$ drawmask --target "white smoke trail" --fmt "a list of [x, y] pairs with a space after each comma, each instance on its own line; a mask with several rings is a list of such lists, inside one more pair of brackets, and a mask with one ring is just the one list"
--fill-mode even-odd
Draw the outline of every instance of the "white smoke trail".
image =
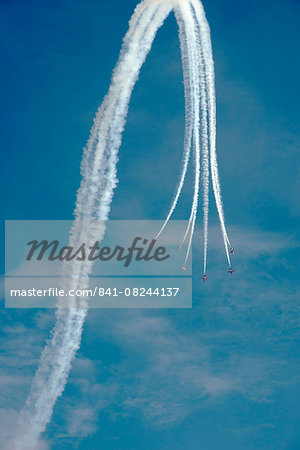
[[[175, 13], [179, 26], [180, 31], [179, 35], [181, 40], [186, 40], [188, 43], [186, 54], [186, 60], [189, 67], [190, 75], [192, 79], [192, 102], [194, 115], [193, 116], [193, 146], [195, 173], [194, 194], [190, 217], [181, 245], [183, 244], [189, 232], [190, 233], [184, 265], [186, 265], [190, 252], [195, 225], [198, 205], [200, 170], [200, 138], [199, 134], [200, 124], [200, 107], [201, 109], [201, 140], [204, 147], [203, 155], [205, 164], [204, 179], [208, 176], [207, 146], [207, 122], [206, 117], [207, 113], [206, 94], [205, 79], [204, 81], [202, 56], [199, 50], [197, 37], [198, 27], [188, 3], [184, 9], [181, 4], [179, 9], [175, 8]], [[206, 264], [207, 230], [206, 226], [204, 236], [205, 240], [204, 251], [204, 272]], [[204, 211], [208, 213], [208, 190], [204, 189], [205, 202], [204, 203]], [[204, 216], [204, 224], [206, 225], [207, 213]]]
[[[193, 92], [192, 98], [201, 101], [201, 135], [202, 151], [203, 173], [202, 177], [203, 181], [203, 220], [204, 242], [204, 259], [203, 264], [205, 273], [206, 269], [208, 234], [209, 183], [209, 155], [211, 168], [213, 189], [214, 193], [223, 237], [227, 259], [230, 267], [231, 263], [228, 248], [231, 246], [226, 229], [218, 169], [216, 150], [216, 112], [215, 89], [214, 66], [212, 51], [211, 47], [210, 30], [206, 18], [203, 6], [199, 0], [192, 0], [187, 2], [181, 1], [174, 2], [176, 10], [180, 11], [177, 18], [185, 11], [189, 3], [191, 4], [195, 22], [196, 29], [196, 45], [194, 42], [194, 34], [191, 28], [190, 17], [187, 21], [190, 25], [187, 29], [188, 36], [187, 40], [197, 46], [197, 61], [199, 65], [198, 78], [200, 85], [200, 98]], [[184, 243], [188, 233], [190, 233], [189, 244], [185, 262], [186, 263], [193, 234], [196, 217], [196, 210], [195, 189], [194, 191], [194, 198], [191, 213], [186, 231], [180, 246]], [[157, 236], [158, 237], [164, 229], [174, 210], [182, 188], [186, 173], [185, 165], [181, 173], [179, 185], [175, 196], [166, 219]], [[186, 62], [190, 70], [194, 63], [194, 59], [187, 49], [182, 46], [182, 55], [186, 51]], [[207, 130], [207, 113], [209, 117], [209, 134]], [[210, 156], [208, 150], [208, 135], [209, 140]], [[197, 133], [195, 127], [193, 127], [193, 133]], [[196, 182], [194, 188], [197, 189]]]
[[[97, 218], [97, 212], [100, 204], [103, 215], [105, 209], [105, 217], [108, 216], [111, 194], [117, 182], [115, 169], [112, 167], [116, 164], [117, 152], [121, 142], [121, 137], [126, 118], [129, 100], [140, 69], [150, 48], [157, 29], [161, 24], [162, 7], [167, 15], [170, 9], [151, 2], [146, 8], [145, 2], [138, 6], [131, 20], [129, 33], [125, 37], [119, 60], [113, 74], [110, 88], [98, 112], [92, 132], [84, 156], [82, 166], [82, 187], [78, 191], [76, 212], [81, 218], [90, 217], [91, 210]], [[88, 179], [89, 186], [85, 186]], [[112, 188], [105, 189], [112, 184]]]
[[[82, 164], [83, 179], [77, 195], [75, 214], [76, 218], [71, 232], [70, 245], [76, 241], [89, 243], [97, 235], [101, 241], [106, 226], [96, 221], [107, 219], [114, 188], [116, 184], [116, 174], [117, 152], [121, 142], [121, 136], [125, 122], [130, 96], [142, 65], [149, 51], [156, 32], [171, 10], [171, 5], [152, 2], [144, 2], [137, 7], [130, 24], [129, 32], [125, 37], [119, 61], [114, 71], [109, 91], [97, 114]], [[63, 392], [70, 369], [72, 360], [80, 344], [83, 324], [87, 313], [87, 299], [76, 302], [73, 308], [58, 308], [56, 312], [56, 325], [40, 359], [39, 367], [34, 378], [29, 396], [25, 406], [19, 417], [16, 436], [7, 447], [10, 450], [32, 450], [36, 447], [39, 437], [50, 420], [56, 400]], [[91, 263], [72, 264], [72, 289], [88, 287], [88, 275], [92, 269]], [[89, 220], [87, 224], [83, 220]]]
[[197, 0], [190, 0], [195, 12], [195, 15], [199, 24], [199, 36], [201, 48], [203, 49], [204, 63], [204, 68], [206, 80], [206, 85], [208, 100], [209, 128], [210, 154], [212, 181], [214, 194], [218, 212], [227, 257], [230, 268], [231, 264], [228, 248], [231, 246], [226, 230], [224, 214], [218, 169], [216, 150], [216, 107], [215, 84], [214, 64], [210, 36], [210, 30], [202, 3]]
[[195, 22], [196, 32], [197, 54], [198, 70], [200, 82], [200, 95], [201, 117], [201, 136], [202, 158], [202, 171], [203, 193], [203, 238], [204, 242], [203, 255], [203, 273], [206, 274], [208, 238], [208, 222], [209, 200], [209, 157], [208, 138], [207, 101], [207, 97], [205, 77], [205, 72], [203, 55], [203, 51], [201, 46], [201, 42], [199, 38], [200, 32], [200, 25], [195, 16], [193, 8], [192, 9], [193, 15]]
[[195, 171], [194, 193], [190, 217], [181, 245], [183, 244], [191, 227], [190, 238], [184, 264], [186, 264], [189, 255], [195, 220], [198, 201], [200, 166], [199, 128], [199, 79], [198, 68], [195, 60], [196, 56], [196, 51], [195, 42], [196, 44], [194, 23], [188, 3], [184, 4], [180, 3], [179, 6], [174, 8], [175, 13], [179, 28], [179, 33], [184, 71], [189, 72], [191, 92], [191, 110], [189, 112], [192, 116], [192, 123], [191, 123], [193, 138], [193, 147]]
[[[180, 247], [181, 248], [189, 232], [190, 236], [184, 264], [187, 262], [190, 250], [195, 224], [198, 200], [199, 182], [200, 167], [199, 162], [200, 158], [199, 149], [199, 100], [201, 108], [201, 138], [202, 152], [203, 172], [202, 176], [203, 182], [203, 210], [204, 254], [203, 260], [204, 274], [206, 270], [208, 231], [209, 180], [208, 128], [207, 119], [207, 101], [206, 86], [204, 72], [204, 64], [200, 39], [199, 38], [199, 24], [196, 20], [194, 12], [189, 10], [189, 3], [183, 5], [182, 2], [179, 6], [175, 7], [175, 13], [179, 27], [179, 36], [180, 40], [183, 65], [183, 73], [189, 75], [189, 89], [192, 91], [190, 95], [191, 99], [186, 106], [187, 119], [186, 124], [186, 136], [191, 137], [191, 131], [193, 131], [194, 149], [195, 174], [194, 197], [189, 221], [183, 238]], [[176, 206], [185, 178], [188, 158], [185, 158], [186, 163], [183, 166], [177, 191], [166, 219], [156, 238], [159, 236], [164, 229]], [[184, 157], [189, 156], [190, 147], [186, 153], [186, 148], [184, 145]], [[189, 116], [193, 118], [193, 123], [189, 120]]]
[[[97, 113], [85, 151], [81, 167], [82, 181], [77, 194], [75, 217], [70, 236], [70, 245], [80, 242], [92, 242], [96, 234], [100, 241], [105, 231], [105, 221], [108, 217], [114, 189], [117, 183], [116, 165], [131, 94], [143, 63], [150, 49], [156, 33], [173, 7], [178, 21], [183, 65], [186, 107], [184, 153], [181, 174], [176, 193], [162, 231], [174, 210], [184, 182], [190, 153], [191, 142], [193, 142], [195, 173], [194, 193], [190, 218], [187, 232], [190, 232], [186, 261], [191, 247], [197, 212], [200, 178], [200, 139], [202, 144], [203, 163], [204, 209], [204, 269], [206, 265], [208, 200], [208, 184], [207, 113], [209, 117], [209, 141], [213, 186], [228, 259], [230, 263], [227, 247], [230, 243], [226, 232], [215, 148], [216, 136], [214, 73], [209, 31], [202, 5], [198, 0], [144, 0], [137, 7], [130, 21], [129, 30], [125, 37], [119, 60], [113, 73], [110, 88]], [[88, 299], [76, 299], [68, 298], [68, 305], [73, 300], [73, 308], [59, 307], [56, 312], [56, 324], [41, 356], [38, 370], [35, 375], [27, 402], [19, 417], [16, 436], [7, 448], [11, 450], [35, 450], [40, 435], [45, 429], [50, 420], [56, 400], [63, 392], [71, 366], [72, 359], [80, 345], [83, 324], [87, 313]], [[72, 265], [65, 269], [73, 289], [79, 288], [83, 289], [88, 286], [88, 276], [92, 270], [92, 263], [86, 262]], [[201, 138], [199, 132], [201, 126]]]
[[193, 82], [191, 74], [188, 39], [184, 30], [184, 24], [181, 23], [180, 15], [178, 14], [177, 20], [179, 27], [179, 36], [180, 42], [183, 73], [185, 98], [185, 131], [182, 162], [178, 185], [174, 197], [168, 214], [161, 228], [155, 237], [156, 240], [163, 231], [175, 209], [183, 187], [185, 179], [190, 156], [192, 137], [192, 118], [194, 114], [194, 109], [193, 105], [194, 101], [193, 94]]

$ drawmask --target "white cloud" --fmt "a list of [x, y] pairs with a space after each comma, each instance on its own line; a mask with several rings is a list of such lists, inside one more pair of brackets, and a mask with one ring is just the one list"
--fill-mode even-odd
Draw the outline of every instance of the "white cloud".
[[[296, 320], [297, 296], [295, 286], [281, 282], [277, 290], [275, 283], [266, 284], [263, 272], [253, 285], [250, 278], [236, 277], [233, 290], [232, 283], [217, 282], [217, 288], [223, 294], [203, 297], [200, 302], [196, 302], [193, 311], [120, 310], [90, 311], [86, 326], [91, 334], [99, 340], [99, 356], [92, 359], [81, 357], [75, 359], [69, 382], [75, 391], [56, 406], [63, 409], [65, 424], [57, 424], [57, 437], [78, 440], [95, 433], [103, 415], [108, 415], [111, 420], [119, 416], [142, 416], [147, 423], [155, 427], [170, 427], [183, 420], [199, 408], [210, 408], [216, 401], [220, 402], [228, 395], [236, 395], [253, 402], [268, 402], [272, 400], [273, 391], [279, 383], [295, 382], [297, 370], [293, 365], [293, 377], [287, 377], [284, 356], [274, 356], [267, 351], [277, 339], [284, 340], [282, 332], [291, 329], [294, 334], [297, 326]], [[17, 411], [28, 385], [45, 337], [45, 332], [53, 322], [53, 314], [36, 312], [33, 321], [42, 331], [29, 328], [20, 322], [6, 325], [5, 351], [0, 363], [7, 366], [0, 379], [3, 388], [8, 390], [7, 400], [13, 397]], [[254, 257], [257, 251], [264, 252], [270, 260], [286, 249], [294, 248], [297, 244], [288, 236], [267, 233], [236, 228], [235, 234], [239, 243], [239, 252]], [[102, 362], [101, 347], [104, 341], [117, 348], [119, 356], [108, 363]], [[268, 330], [263, 330], [264, 318], [275, 321], [275, 327], [268, 325]], [[214, 351], [225, 353], [221, 359], [215, 358]], [[22, 365], [22, 376], [16, 376], [15, 371]], [[280, 314], [274, 314], [274, 307], [280, 308]], [[217, 251], [218, 244], [211, 240]], [[244, 265], [250, 264], [244, 257]], [[219, 233], [216, 227], [212, 232]], [[20, 388], [24, 391], [19, 395]]]
[[[37, 365], [39, 356], [45, 340], [46, 335], [45, 330], [41, 331], [38, 327], [31, 327], [31, 320], [35, 318], [28, 314], [20, 315], [23, 319], [24, 323], [17, 320], [13, 323], [12, 319], [18, 317], [18, 312], [13, 313], [8, 310], [4, 312], [7, 322], [3, 328], [5, 335], [1, 340], [0, 347], [1, 352], [0, 363], [0, 383], [1, 397], [0, 422], [0, 436], [1, 448], [8, 450], [15, 450], [11, 447], [9, 442], [15, 432], [15, 426], [19, 412], [23, 406], [30, 388], [31, 380]], [[47, 442], [40, 440], [35, 450], [46, 450], [49, 448]], [[40, 319], [43, 313], [39, 313]], [[25, 319], [28, 323], [25, 326]]]
[[68, 419], [68, 425], [67, 432], [69, 436], [75, 437], [79, 437], [81, 438], [86, 437], [94, 433], [97, 429], [95, 416], [94, 412], [91, 408], [87, 407], [79, 407], [81, 408], [72, 409], [69, 414]]
[[124, 415], [142, 415], [146, 421], [157, 427], [169, 427], [180, 421], [199, 408], [208, 408], [217, 399], [222, 400], [226, 395], [233, 394], [242, 396], [254, 401], [267, 401], [272, 394], [274, 384], [268, 375], [281, 363], [273, 358], [257, 354], [249, 358], [241, 352], [236, 354], [235, 358], [227, 359], [216, 367], [212, 360], [213, 339], [222, 339], [222, 333], [210, 339], [209, 332], [205, 337], [194, 329], [194, 333], [178, 330], [172, 320], [144, 311], [138, 310], [102, 316], [102, 334], [112, 339], [126, 356], [121, 363], [113, 366], [109, 377], [105, 384], [117, 386], [109, 400], [111, 405], [107, 409], [117, 409]]

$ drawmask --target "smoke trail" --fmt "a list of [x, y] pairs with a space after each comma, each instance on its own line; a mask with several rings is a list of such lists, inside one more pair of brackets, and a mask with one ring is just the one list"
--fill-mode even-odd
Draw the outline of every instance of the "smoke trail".
[[[195, 175], [194, 196], [191, 212], [187, 227], [183, 238], [181, 242], [180, 249], [190, 231], [190, 236], [184, 265], [186, 263], [189, 255], [195, 224], [198, 200], [199, 182], [200, 167], [199, 140], [199, 100], [201, 109], [201, 140], [202, 150], [203, 172], [202, 176], [203, 182], [203, 212], [204, 250], [203, 265], [205, 274], [207, 255], [208, 229], [209, 182], [209, 166], [207, 116], [207, 101], [206, 86], [204, 72], [204, 64], [200, 39], [199, 38], [199, 29], [200, 27], [192, 10], [192, 15], [188, 8], [188, 4], [185, 5], [181, 4], [174, 8], [179, 28], [179, 36], [180, 40], [183, 65], [183, 73], [189, 75], [189, 85], [191, 100], [186, 106], [186, 111], [187, 117], [193, 117], [193, 123], [188, 119], [186, 127], [186, 134], [189, 138], [189, 145], [187, 153], [184, 145], [184, 157], [189, 155], [190, 151], [191, 131], [193, 132], [194, 150]], [[156, 237], [158, 237], [164, 229], [174, 210], [178, 200], [185, 179], [188, 157], [182, 170], [177, 191], [166, 219], [162, 227]]]
[[228, 261], [230, 267], [231, 265], [230, 258], [228, 250], [228, 246], [231, 246], [226, 230], [220, 184], [218, 169], [216, 150], [216, 110], [215, 85], [214, 64], [211, 45], [210, 30], [202, 4], [197, 0], [190, 0], [195, 12], [195, 15], [199, 24], [199, 36], [201, 48], [203, 49], [204, 63], [204, 68], [206, 80], [206, 85], [208, 100], [209, 128], [210, 156], [213, 189], [218, 212], [225, 248], [226, 254]]
[[92, 133], [85, 151], [82, 167], [82, 186], [78, 191], [76, 213], [83, 218], [90, 217], [91, 210], [96, 218], [101, 204], [101, 212], [107, 218], [113, 190], [117, 183], [115, 165], [117, 161], [117, 152], [121, 142], [121, 137], [126, 118], [129, 100], [140, 69], [150, 48], [158, 27], [162, 24], [161, 20], [162, 8], [165, 10], [164, 16], [168, 14], [170, 8], [166, 9], [157, 4], [151, 3], [147, 8], [143, 7], [144, 3], [138, 6], [130, 22], [130, 29], [124, 40], [118, 63], [113, 73], [110, 88], [96, 116], [96, 126]]
[[[177, 11], [177, 20], [180, 28], [181, 15], [185, 15], [183, 22], [187, 27], [185, 31], [179, 33], [181, 42], [189, 41], [195, 52], [195, 45], [197, 48], [197, 62], [199, 66], [199, 70], [195, 72], [198, 78], [200, 85], [200, 97], [194, 90], [192, 93], [194, 116], [195, 120], [195, 108], [196, 100], [200, 100], [201, 104], [201, 134], [202, 154], [203, 172], [202, 176], [203, 184], [203, 217], [204, 251], [203, 264], [204, 274], [206, 270], [208, 231], [209, 187], [209, 155], [211, 168], [213, 189], [216, 203], [227, 257], [229, 266], [231, 266], [230, 258], [228, 250], [231, 246], [226, 229], [218, 169], [216, 150], [216, 113], [215, 90], [214, 67], [211, 45], [209, 26], [207, 22], [202, 4], [197, 0], [191, 0], [191, 2], [184, 2], [182, 1], [175, 2], [175, 11]], [[186, 238], [190, 232], [189, 244], [185, 262], [187, 261], [195, 224], [197, 207], [196, 192], [198, 188], [197, 183], [195, 178], [194, 194], [194, 198], [188, 225], [181, 243], [180, 249]], [[185, 179], [187, 164], [183, 166], [177, 191], [165, 221], [157, 236], [158, 237], [164, 229], [175, 208]], [[191, 76], [195, 62], [191, 52], [188, 47], [181, 44], [182, 56], [184, 63], [184, 72], [189, 72]], [[187, 7], [189, 3], [191, 4], [192, 11], [196, 29], [196, 42], [195, 44], [194, 33], [191, 26], [191, 18], [187, 16]], [[193, 128], [194, 140], [198, 131], [194, 124]], [[209, 117], [209, 134], [207, 128], [207, 113]], [[208, 150], [208, 138], [209, 140], [210, 156]], [[198, 147], [196, 143], [196, 152]]]
[[181, 245], [183, 244], [188, 233], [191, 227], [189, 244], [184, 264], [185, 264], [188, 258], [191, 244], [191, 238], [193, 234], [193, 229], [195, 221], [198, 201], [200, 166], [199, 130], [199, 81], [198, 68], [195, 60], [196, 56], [195, 42], [195, 34], [194, 25], [188, 4], [180, 4], [179, 7], [175, 7], [174, 9], [179, 28], [179, 37], [181, 45], [182, 57], [184, 68], [189, 73], [191, 90], [191, 107], [192, 121], [193, 147], [195, 171], [194, 193], [190, 217], [186, 231], [183, 239]]
[[197, 56], [199, 77], [200, 81], [200, 95], [201, 117], [201, 135], [202, 157], [202, 172], [203, 194], [203, 237], [204, 242], [203, 251], [203, 273], [206, 274], [207, 257], [208, 235], [208, 221], [209, 199], [209, 160], [208, 137], [207, 104], [207, 97], [204, 66], [203, 51], [201, 46], [201, 42], [199, 38], [200, 32], [200, 25], [195, 16], [194, 9], [192, 8], [193, 17], [195, 22], [196, 32]]
[[161, 228], [154, 239], [158, 238], [166, 226], [175, 209], [183, 187], [185, 179], [190, 156], [192, 137], [192, 119], [194, 112], [193, 81], [191, 75], [191, 70], [189, 60], [190, 60], [189, 53], [189, 48], [187, 36], [184, 30], [184, 24], [181, 19], [179, 13], [177, 13], [177, 20], [179, 27], [179, 35], [184, 82], [185, 102], [185, 131], [182, 162], [178, 185], [168, 214]]
[[[130, 23], [129, 31], [125, 37], [119, 60], [113, 74], [110, 89], [97, 114], [85, 152], [81, 169], [83, 177], [77, 196], [75, 218], [70, 237], [70, 245], [77, 241], [89, 243], [96, 234], [100, 239], [104, 236], [105, 225], [96, 219], [107, 219], [114, 188], [117, 182], [116, 175], [117, 152], [121, 142], [121, 136], [125, 122], [131, 93], [142, 65], [149, 51], [156, 32], [171, 10], [171, 5], [143, 2], [136, 9]], [[63, 392], [70, 369], [72, 360], [80, 345], [83, 324], [87, 313], [87, 299], [77, 300], [72, 308], [57, 308], [56, 313], [56, 324], [49, 340], [41, 356], [39, 366], [34, 378], [29, 396], [17, 423], [17, 435], [8, 446], [9, 450], [32, 450], [36, 447], [39, 437], [50, 420], [56, 400]], [[88, 284], [88, 276], [92, 269], [91, 263], [72, 264], [72, 288], [86, 288]], [[81, 221], [88, 218], [88, 223]], [[74, 299], [70, 298], [68, 305]]]
[[[190, 217], [188, 224], [182, 243], [184, 242], [187, 236], [188, 232], [190, 232], [187, 251], [184, 263], [184, 266], [188, 259], [191, 247], [197, 213], [199, 189], [200, 169], [200, 137], [199, 133], [200, 125], [200, 97], [201, 99], [201, 110], [206, 109], [204, 93], [205, 88], [201, 74], [199, 72], [199, 61], [198, 63], [199, 54], [197, 51], [196, 27], [189, 3], [185, 7], [175, 8], [175, 13], [179, 26], [180, 33], [179, 34], [181, 40], [189, 42], [186, 49], [186, 59], [189, 66], [190, 75], [192, 80], [193, 117], [193, 144], [194, 164], [195, 176], [193, 200]], [[205, 126], [206, 125], [204, 121], [202, 128], [206, 134]]]
[[[214, 72], [209, 30], [202, 5], [198, 0], [145, 0], [137, 6], [129, 24], [129, 29], [125, 37], [119, 59], [112, 76], [110, 88], [97, 113], [84, 154], [81, 167], [82, 181], [77, 196], [74, 221], [70, 235], [70, 245], [74, 247], [76, 242], [92, 243], [95, 234], [101, 240], [105, 232], [105, 221], [108, 217], [114, 189], [117, 184], [116, 165], [131, 94], [143, 63], [150, 49], [156, 33], [173, 7], [178, 22], [184, 78], [186, 110], [183, 161], [179, 183], [168, 216], [159, 234], [161, 233], [175, 208], [184, 182], [192, 143], [195, 172], [194, 191], [191, 212], [186, 234], [190, 233], [186, 261], [190, 253], [197, 212], [200, 178], [200, 141], [202, 145], [204, 201], [204, 271], [206, 267], [209, 170], [208, 156], [207, 115], [209, 119], [209, 144], [213, 187], [229, 264], [230, 262], [228, 251], [229, 240], [226, 232], [216, 156], [216, 128]], [[88, 299], [67, 298], [68, 306], [72, 300], [72, 308], [65, 308], [63, 303], [56, 311], [56, 324], [41, 356], [38, 370], [35, 375], [27, 402], [19, 417], [16, 436], [9, 446], [9, 450], [34, 450], [40, 435], [45, 429], [50, 420], [56, 400], [63, 392], [70, 369], [72, 360], [80, 344], [83, 324], [87, 313]], [[73, 289], [88, 287], [88, 276], [92, 270], [92, 262], [74, 263], [65, 270], [64, 275], [68, 275], [69, 285]]]

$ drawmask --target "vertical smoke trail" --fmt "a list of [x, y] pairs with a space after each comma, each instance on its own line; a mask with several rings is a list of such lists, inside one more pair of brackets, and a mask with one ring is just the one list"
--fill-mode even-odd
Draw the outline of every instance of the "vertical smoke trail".
[[[198, 77], [198, 81], [200, 85], [200, 97], [194, 90], [193, 95], [193, 107], [196, 99], [201, 102], [201, 136], [202, 152], [203, 172], [202, 176], [203, 182], [203, 209], [204, 255], [203, 268], [206, 272], [208, 231], [209, 186], [209, 163], [208, 140], [209, 138], [210, 158], [210, 163], [211, 167], [213, 188], [227, 257], [229, 266], [231, 266], [230, 258], [228, 250], [231, 246], [226, 229], [221, 192], [216, 153], [216, 113], [215, 90], [214, 67], [211, 45], [209, 26], [207, 22], [202, 4], [197, 0], [191, 0], [191, 5], [196, 27], [196, 45], [194, 42], [194, 34], [190, 26], [185, 32], [188, 36], [187, 40], [197, 46], [197, 61], [199, 66]], [[185, 242], [186, 237], [190, 232], [189, 244], [185, 262], [187, 261], [195, 224], [197, 207], [195, 199], [195, 193], [191, 213], [187, 228], [184, 236], [181, 245]], [[175, 208], [184, 180], [186, 172], [186, 167], [181, 174], [179, 187], [166, 219], [157, 236], [161, 234]], [[179, 11], [177, 15], [178, 24], [180, 29], [180, 14], [186, 14], [186, 7], [190, 2], [179, 1], [175, 3], [175, 11]], [[185, 66], [189, 66], [190, 73], [192, 73], [191, 67], [194, 63], [194, 59], [188, 49], [181, 45], [182, 51], [182, 55], [187, 54], [184, 58], [185, 62]], [[209, 134], [207, 128], [207, 113], [209, 117]], [[190, 18], [185, 17], [184, 24], [189, 23]], [[197, 133], [197, 127], [193, 126], [193, 133]], [[197, 190], [196, 180], [195, 182], [195, 189]], [[179, 34], [183, 37], [183, 32]]]
[[194, 22], [190, 11], [189, 4], [179, 3], [178, 7], [174, 8], [175, 13], [179, 28], [179, 37], [181, 45], [182, 57], [185, 66], [187, 66], [190, 76], [190, 83], [192, 91], [192, 113], [193, 147], [195, 171], [194, 193], [190, 217], [186, 231], [181, 244], [182, 245], [190, 229], [190, 237], [188, 247], [184, 264], [185, 264], [188, 258], [190, 250], [196, 216], [198, 200], [200, 169], [200, 153], [199, 130], [199, 79], [198, 68], [196, 60], [196, 44]]
[[[189, 44], [186, 59], [189, 66], [192, 79], [193, 95], [193, 107], [194, 111], [193, 124], [193, 140], [195, 175], [194, 194], [192, 207], [189, 222], [183, 238], [182, 243], [184, 242], [189, 232], [190, 233], [187, 251], [184, 264], [187, 262], [191, 247], [197, 212], [199, 187], [200, 169], [200, 143], [199, 130], [201, 126], [201, 137], [203, 170], [204, 218], [204, 274], [206, 269], [207, 238], [208, 204], [209, 171], [208, 154], [207, 106], [206, 95], [206, 88], [203, 67], [203, 61], [201, 49], [198, 36], [199, 32], [199, 25], [196, 21], [193, 12], [188, 3], [184, 8], [181, 4], [177, 11], [175, 7], [175, 12], [179, 26], [182, 29], [179, 34], [185, 38]], [[201, 108], [201, 122], [199, 114]]]
[[[203, 205], [203, 224], [204, 244], [203, 267], [204, 273], [206, 272], [208, 231], [209, 187], [209, 145], [213, 188], [228, 262], [231, 265], [228, 249], [230, 242], [226, 231], [216, 153], [216, 117], [214, 67], [211, 45], [209, 28], [202, 5], [198, 0], [192, 0], [191, 2], [177, 1], [174, 8], [179, 27], [179, 33], [181, 45], [184, 73], [189, 73], [192, 92], [191, 107], [193, 118], [192, 129], [195, 155], [194, 159], [196, 175], [195, 179], [193, 203], [187, 228], [181, 244], [185, 242], [186, 237], [190, 232], [188, 247], [185, 262], [187, 261], [191, 245], [196, 219], [199, 186], [198, 181], [200, 168], [199, 163], [199, 120], [197, 124], [197, 111], [199, 101], [201, 109], [201, 135], [202, 159]], [[175, 196], [166, 219], [157, 236], [158, 237], [164, 229], [175, 208], [185, 179], [187, 163], [181, 172], [179, 185]], [[188, 14], [187, 9], [190, 4], [193, 18]], [[209, 116], [209, 132], [208, 129], [207, 116]]]
[[225, 222], [219, 177], [216, 151], [216, 110], [215, 85], [214, 64], [211, 45], [210, 30], [205, 14], [203, 6], [198, 0], [190, 0], [195, 11], [195, 15], [199, 24], [199, 36], [204, 58], [204, 68], [205, 72], [208, 101], [209, 127], [210, 155], [212, 180], [213, 188], [221, 227], [227, 258], [230, 267], [231, 265], [228, 249], [230, 242], [227, 234]]
[[199, 40], [200, 30], [200, 25], [195, 16], [194, 8], [191, 6], [196, 29], [197, 53], [198, 69], [200, 81], [200, 94], [201, 116], [201, 136], [202, 158], [202, 172], [203, 194], [203, 234], [204, 238], [203, 259], [203, 273], [206, 274], [207, 257], [208, 235], [208, 222], [209, 200], [209, 157], [208, 138], [207, 101], [207, 97], [204, 66], [203, 53], [200, 38]]
[[192, 125], [193, 127], [192, 119], [194, 115], [194, 101], [193, 90], [194, 88], [192, 76], [192, 71], [190, 65], [190, 61], [189, 44], [186, 31], [184, 29], [185, 25], [179, 14], [180, 9], [177, 6], [174, 10], [179, 28], [179, 35], [184, 82], [185, 102], [185, 131], [182, 162], [178, 185], [168, 214], [161, 228], [154, 239], [157, 239], [163, 231], [175, 209], [183, 187], [185, 179], [190, 156], [192, 137]]

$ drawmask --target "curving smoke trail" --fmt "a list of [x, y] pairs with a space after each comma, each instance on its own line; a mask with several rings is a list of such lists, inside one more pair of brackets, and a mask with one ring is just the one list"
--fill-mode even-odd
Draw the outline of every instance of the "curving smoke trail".
[[[117, 183], [116, 174], [117, 152], [121, 142], [121, 136], [125, 122], [131, 93], [142, 65], [150, 49], [157, 30], [172, 9], [169, 3], [143, 2], [136, 9], [130, 22], [129, 31], [125, 37], [119, 60], [113, 74], [109, 91], [97, 113], [85, 151], [81, 168], [83, 178], [77, 196], [75, 219], [70, 236], [70, 245], [75, 242], [90, 242], [95, 235], [99, 236], [99, 241], [104, 234], [105, 226], [100, 220], [107, 220], [113, 191]], [[74, 356], [80, 345], [83, 324], [87, 313], [87, 302], [83, 299], [69, 308], [59, 307], [56, 312], [56, 324], [49, 340], [41, 356], [38, 370], [35, 375], [27, 402], [20, 415], [16, 429], [16, 436], [7, 447], [11, 450], [35, 450], [40, 435], [45, 429], [50, 420], [56, 400], [63, 392]], [[92, 269], [91, 263], [71, 264], [72, 288], [79, 286], [83, 289], [88, 285], [88, 275]], [[67, 298], [68, 307], [73, 299]]]
[[[176, 192], [167, 217], [158, 235], [163, 231], [175, 208], [184, 183], [192, 144], [195, 173], [194, 192], [190, 218], [184, 239], [189, 235], [186, 262], [190, 251], [197, 212], [200, 183], [200, 158], [202, 153], [203, 180], [204, 242], [204, 274], [206, 269], [209, 172], [209, 157], [214, 192], [229, 265], [230, 261], [228, 250], [229, 240], [226, 232], [216, 155], [216, 126], [214, 72], [209, 28], [202, 5], [199, 0], [144, 0], [136, 8], [129, 24], [129, 30], [125, 36], [118, 62], [114, 70], [109, 90], [98, 111], [85, 149], [81, 167], [82, 181], [78, 191], [75, 212], [75, 218], [70, 234], [70, 245], [75, 246], [76, 242], [92, 243], [96, 234], [100, 241], [105, 232], [105, 221], [108, 217], [114, 190], [117, 184], [117, 174], [116, 165], [131, 94], [143, 64], [158, 30], [173, 8], [178, 24], [183, 67], [186, 111], [185, 118], [185, 133], [182, 168]], [[42, 353], [26, 404], [20, 414], [16, 429], [16, 435], [6, 448], [10, 450], [33, 450], [37, 448], [39, 437], [50, 421], [57, 398], [62, 395], [75, 354], [80, 345], [82, 330], [88, 307], [88, 299], [66, 298], [68, 309], [65, 304], [59, 304], [56, 313], [56, 324]], [[64, 269], [66, 289], [88, 288], [88, 277], [92, 270], [92, 262], [75, 262]]]

